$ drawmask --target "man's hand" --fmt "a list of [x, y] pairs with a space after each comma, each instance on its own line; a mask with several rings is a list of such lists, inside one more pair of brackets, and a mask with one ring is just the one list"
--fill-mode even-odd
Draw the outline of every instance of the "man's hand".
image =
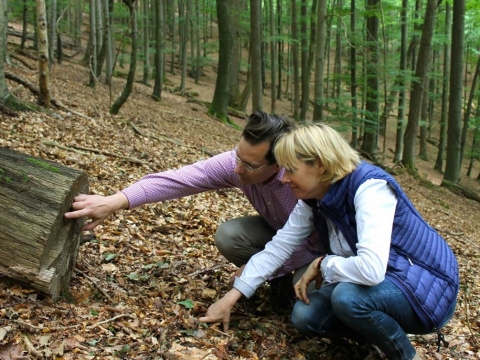
[[297, 298], [303, 301], [307, 304], [309, 304], [309, 300], [307, 296], [307, 288], [310, 283], [315, 280], [315, 288], [318, 290], [321, 286], [323, 279], [321, 272], [317, 267], [319, 261], [323, 260], [323, 256], [314, 260], [307, 269], [299, 281], [295, 285], [294, 287]]
[[228, 292], [219, 300], [213, 304], [209, 307], [205, 316], [198, 319], [200, 320], [198, 321], [207, 323], [222, 322], [224, 331], [227, 332], [229, 328], [230, 315], [233, 307], [237, 301], [241, 298], [242, 295], [237, 289], [233, 288]]
[[128, 208], [128, 200], [124, 194], [119, 192], [111, 196], [89, 195], [81, 194], [74, 198], [74, 202], [72, 204], [72, 211], [64, 214], [65, 217], [71, 219], [78, 218], [86, 216], [92, 219], [92, 221], [84, 225], [81, 230], [92, 230], [111, 214], [118, 210]]

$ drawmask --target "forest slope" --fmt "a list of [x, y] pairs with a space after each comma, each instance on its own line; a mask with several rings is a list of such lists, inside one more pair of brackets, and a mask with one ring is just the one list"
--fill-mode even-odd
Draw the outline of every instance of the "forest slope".
[[[30, 357], [55, 355], [64, 359], [122, 358], [137, 359], [306, 359], [314, 358], [347, 359], [380, 358], [369, 348], [356, 348], [347, 343], [340, 344], [301, 338], [288, 322], [288, 318], [276, 315], [269, 308], [267, 286], [260, 288], [255, 298], [236, 307], [230, 334], [224, 334], [219, 326], [203, 327], [195, 319], [204, 314], [208, 306], [228, 290], [228, 281], [235, 268], [219, 255], [214, 245], [213, 235], [218, 224], [234, 217], [253, 213], [251, 206], [237, 190], [223, 190], [146, 206], [127, 212], [121, 212], [106, 220], [81, 246], [76, 272], [69, 292], [59, 303], [53, 303], [49, 297], [0, 277], [0, 358], [27, 351]], [[132, 94], [118, 116], [108, 115], [110, 105], [125, 84], [123, 80], [115, 78], [111, 92], [101, 83], [93, 90], [87, 87], [88, 69], [71, 62], [61, 65], [54, 65], [51, 74], [52, 96], [74, 111], [88, 115], [89, 119], [54, 109], [52, 113], [20, 113], [17, 117], [3, 116], [0, 125], [0, 145], [84, 170], [88, 173], [91, 192], [101, 194], [111, 194], [149, 173], [178, 167], [232, 148], [239, 139], [240, 132], [207, 116], [205, 107], [167, 90], [163, 91], [162, 102], [156, 103], [150, 97], [152, 88], [136, 83]], [[449, 344], [436, 353], [436, 335], [418, 336], [412, 339], [418, 351], [428, 359], [467, 359], [480, 357], [479, 334], [479, 283], [476, 269], [480, 252], [480, 204], [458, 196], [425, 180], [416, 179], [399, 169], [396, 177], [425, 219], [445, 237], [456, 253], [460, 264], [462, 286], [454, 318], [443, 331]], [[210, 102], [215, 79], [203, 77], [199, 86], [189, 82], [188, 92], [199, 94], [199, 99]], [[36, 71], [19, 66], [7, 66], [7, 70], [36, 84]], [[18, 98], [36, 102], [24, 86], [9, 82], [10, 88]], [[281, 102], [279, 113], [289, 113], [288, 102]], [[168, 75], [170, 84], [178, 84], [178, 79]], [[241, 126], [245, 121], [234, 118]]]

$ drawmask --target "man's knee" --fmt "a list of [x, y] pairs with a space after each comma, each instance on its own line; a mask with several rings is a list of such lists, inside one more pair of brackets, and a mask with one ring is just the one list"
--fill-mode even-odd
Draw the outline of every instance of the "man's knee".
[[229, 222], [225, 222], [220, 225], [217, 229], [215, 236], [215, 242], [216, 246], [221, 254], [224, 255], [229, 253], [232, 251], [234, 242], [233, 240], [236, 233]]

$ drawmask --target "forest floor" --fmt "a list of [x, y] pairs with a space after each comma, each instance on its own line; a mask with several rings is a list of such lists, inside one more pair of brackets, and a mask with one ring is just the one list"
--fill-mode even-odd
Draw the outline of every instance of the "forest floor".
[[[0, 359], [54, 358], [59, 359], [224, 359], [382, 359], [373, 348], [356, 346], [348, 341], [338, 342], [301, 337], [290, 324], [288, 317], [275, 314], [269, 306], [268, 285], [262, 286], [252, 300], [240, 303], [234, 308], [230, 333], [224, 333], [220, 325], [205, 326], [197, 321], [211, 304], [229, 289], [229, 280], [235, 269], [216, 250], [213, 237], [218, 224], [229, 219], [255, 212], [238, 190], [220, 190], [119, 212], [95, 229], [92, 239], [82, 244], [68, 294], [56, 303], [49, 296], [14, 282], [4, 276], [0, 278]], [[117, 116], [109, 115], [109, 107], [124, 87], [124, 79], [115, 78], [111, 90], [100, 82], [94, 90], [87, 86], [89, 70], [75, 61], [66, 61], [62, 65], [54, 64], [50, 76], [52, 96], [74, 111], [90, 118], [54, 108], [50, 113], [26, 112], [14, 117], [3, 114], [0, 123], [0, 146], [87, 171], [91, 194], [112, 194], [141, 178], [145, 174], [178, 167], [233, 148], [240, 138], [240, 132], [209, 117], [203, 104], [172, 90], [180, 83], [179, 78], [168, 73], [161, 102], [154, 102], [150, 96], [153, 89], [137, 82], [129, 99]], [[480, 291], [477, 270], [480, 253], [480, 204], [454, 194], [439, 186], [441, 175], [434, 171], [431, 162], [418, 160], [420, 177], [415, 178], [398, 168], [396, 177], [422, 215], [449, 243], [458, 257], [462, 285], [454, 317], [443, 330], [447, 343], [437, 352], [436, 335], [411, 336], [412, 343], [425, 359], [480, 359]], [[215, 77], [211, 69], [197, 85], [189, 78], [187, 90], [195, 99], [210, 102], [213, 95]], [[32, 69], [14, 59], [5, 69], [37, 85], [36, 61], [23, 57]], [[20, 99], [36, 103], [36, 98], [21, 85], [9, 81], [10, 90]], [[480, 194], [479, 182], [462, 177], [462, 183]], [[291, 114], [289, 102], [285, 100], [278, 103], [278, 114]], [[241, 126], [245, 119], [231, 118]], [[267, 101], [264, 106], [268, 112], [270, 106]]]

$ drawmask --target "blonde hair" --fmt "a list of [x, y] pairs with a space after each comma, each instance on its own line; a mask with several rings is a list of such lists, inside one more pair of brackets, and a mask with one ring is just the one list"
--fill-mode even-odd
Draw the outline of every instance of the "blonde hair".
[[284, 167], [287, 171], [293, 171], [297, 170], [299, 160], [311, 165], [323, 165], [325, 172], [321, 174], [319, 180], [333, 183], [341, 179], [353, 171], [360, 162], [360, 158], [358, 154], [337, 131], [325, 124], [316, 123], [302, 126], [280, 137], [275, 146], [274, 151], [275, 157], [279, 165]]

